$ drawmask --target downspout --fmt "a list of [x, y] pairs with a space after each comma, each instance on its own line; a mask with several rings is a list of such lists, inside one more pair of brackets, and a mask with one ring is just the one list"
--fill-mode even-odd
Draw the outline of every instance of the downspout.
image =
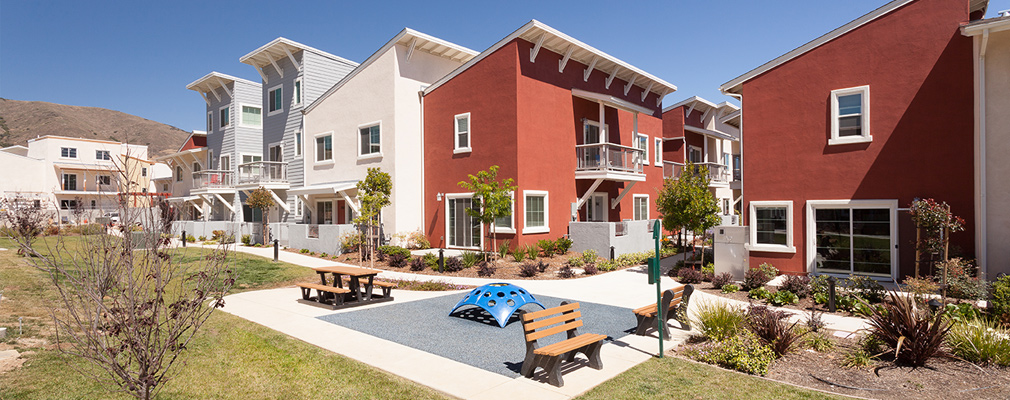
[[986, 94], [985, 71], [985, 60], [986, 50], [990, 32], [989, 29], [985, 29], [983, 33], [979, 51], [979, 149], [980, 197], [980, 207], [979, 230], [981, 234], [976, 239], [980, 244], [980, 254], [977, 255], [980, 266], [980, 274], [984, 279], [988, 273], [987, 262], [987, 228], [986, 161]]
[[422, 201], [420, 201], [421, 207], [421, 212], [420, 216], [421, 222], [420, 228], [423, 235], [425, 231], [425, 222], [426, 218], [425, 209], [426, 198], [425, 185], [426, 181], [425, 174], [425, 159], [424, 146], [425, 142], [424, 133], [424, 89], [428, 86], [423, 84], [418, 92], [420, 107], [420, 146], [419, 146], [421, 154], [421, 191]]

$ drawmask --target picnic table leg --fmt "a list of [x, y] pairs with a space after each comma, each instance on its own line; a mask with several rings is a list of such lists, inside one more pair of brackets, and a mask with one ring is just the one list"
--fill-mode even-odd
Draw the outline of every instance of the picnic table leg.
[[360, 290], [360, 282], [357, 276], [350, 276], [350, 281], [349, 288], [354, 294], [355, 298], [358, 302], [362, 301]]
[[365, 299], [366, 301], [370, 301], [372, 296], [373, 284], [373, 280], [374, 276], [370, 275], [369, 277], [368, 275], [368, 280], [365, 286]]

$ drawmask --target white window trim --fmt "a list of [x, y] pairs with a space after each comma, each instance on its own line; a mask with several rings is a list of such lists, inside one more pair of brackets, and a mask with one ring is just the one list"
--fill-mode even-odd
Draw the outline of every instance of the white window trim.
[[588, 119], [584, 119], [583, 124], [583, 129], [582, 134], [583, 142], [587, 141], [586, 140], [585, 133], [585, 126], [588, 125], [597, 127], [599, 130], [599, 134], [600, 138], [598, 143], [583, 143], [586, 144], [601, 144], [610, 143], [607, 136], [609, 132], [609, 123], [602, 128], [601, 129], [598, 121]]
[[[228, 110], [228, 120], [226, 121], [223, 120], [219, 121], [217, 129], [222, 130], [226, 128], [232, 124], [232, 117], [233, 113], [231, 109], [230, 110], [231, 105], [230, 104], [225, 106], [219, 107], [218, 112], [218, 116], [222, 115], [221, 114], [221, 110], [229, 109]], [[227, 125], [220, 125], [225, 122], [227, 122]]]
[[643, 165], [648, 165], [650, 157], [649, 154], [650, 145], [649, 142], [649, 135], [641, 133], [636, 133], [635, 138], [636, 136], [636, 142], [632, 145], [637, 149], [640, 141], [644, 138], [645, 146], [643, 150]]
[[[899, 252], [895, 245], [900, 243], [898, 233], [898, 199], [885, 199], [883, 200], [808, 200], [806, 204], [805, 245], [807, 250], [806, 254], [807, 272], [812, 273], [816, 272], [815, 260], [816, 256], [816, 228], [815, 211], [819, 209], [840, 208], [854, 209], [865, 208], [881, 209], [886, 208], [890, 210], [891, 246], [891, 280], [898, 281]], [[839, 274], [828, 273], [824, 275], [832, 275], [846, 278], [849, 274]], [[881, 277], [881, 274], [864, 274], [873, 277]]]
[[[61, 145], [60, 152], [60, 158], [63, 159], [78, 159], [78, 149], [74, 147], [62, 147]], [[74, 154], [74, 156], [73, 157], [69, 156], [65, 157], [61, 154], [63, 154], [63, 149], [72, 149]], [[69, 150], [68, 152], [68, 156], [70, 154]]]
[[[246, 127], [257, 128], [261, 128], [262, 126], [264, 114], [263, 111], [263, 107], [261, 106], [239, 103], [237, 108], [239, 112], [239, 126]], [[248, 107], [257, 108], [261, 110], [260, 117], [260, 125], [246, 123], [244, 116], [243, 118], [244, 112], [243, 107]]]
[[[260, 161], [262, 161], [262, 156], [261, 154], [253, 153], [239, 153], [239, 159], [240, 163], [238, 165], [248, 164], [246, 162], [242, 162], [245, 156], [256, 157], [260, 157]], [[248, 163], [254, 162], [256, 161], [251, 161]]]
[[688, 151], [685, 161], [690, 161], [690, 157], [691, 151], [696, 149], [701, 156], [700, 160], [696, 162], [692, 161], [690, 162], [697, 163], [704, 163], [706, 155], [703, 148], [698, 146], [690, 145], [687, 146]]
[[296, 158], [303, 158], [304, 136], [304, 130], [297, 130], [294, 134], [294, 140], [295, 154]]
[[[314, 164], [319, 165], [330, 164], [334, 164], [333, 151], [333, 139], [334, 131], [328, 131], [321, 133], [315, 134], [313, 137], [313, 157]], [[318, 160], [318, 145], [317, 138], [326, 136], [331, 136], [331, 158], [323, 160]]]
[[[544, 233], [550, 233], [549, 220], [549, 191], [533, 190], [523, 190], [523, 210], [524, 216], [523, 220], [524, 224], [522, 231], [523, 234]], [[526, 218], [527, 212], [527, 196], [542, 196], [544, 199], [544, 227], [527, 227], [528, 222]]]
[[[267, 92], [267, 101], [264, 105], [266, 110], [268, 110], [266, 116], [272, 116], [284, 112], [283, 101], [283, 84], [279, 84], [268, 89]], [[273, 97], [272, 93], [279, 88], [281, 91], [281, 104], [279, 104], [277, 110], [269, 111], [270, 102]]]
[[[304, 98], [305, 90], [304, 83], [302, 77], [298, 77], [293, 81], [292, 86], [292, 97], [291, 104], [292, 108], [302, 105]], [[298, 91], [296, 88], [296, 84], [301, 84], [301, 95], [302, 99], [298, 99]]]
[[[332, 216], [331, 223], [328, 225], [336, 225], [339, 220], [336, 215], [337, 211], [337, 199], [320, 199], [315, 201], [315, 204], [313, 216], [316, 219], [314, 224], [321, 225], [327, 225], [323, 222], [318, 222], [320, 217], [324, 215], [320, 210], [320, 205], [324, 203], [329, 203], [330, 205]], [[314, 221], [310, 221], [311, 224]]]
[[[356, 148], [357, 158], [359, 160], [382, 158], [384, 149], [383, 140], [384, 134], [381, 120], [359, 125], [358, 126], [355, 131], [355, 135], [357, 144]], [[364, 154], [361, 153], [361, 141], [360, 130], [363, 128], [373, 127], [371, 126], [378, 126], [380, 131], [379, 140], [380, 151], [376, 153]]]
[[[96, 149], [96, 160], [103, 161], [111, 161], [112, 159], [110, 150]], [[108, 155], [109, 158], [99, 158], [98, 155], [101, 151]]]
[[[77, 187], [79, 182], [78, 175], [80, 174], [72, 173], [68, 173], [64, 172], [61, 176], [61, 190], [66, 191], [77, 191], [76, 185]], [[74, 182], [75, 184], [75, 189], [71, 190], [67, 189], [66, 186], [67, 176], [72, 176], [70, 175], [75, 176]]]
[[[469, 112], [465, 113], [454, 115], [453, 125], [454, 129], [453, 140], [454, 149], [452, 153], [456, 154], [472, 152], [472, 120]], [[460, 132], [458, 129], [458, 120], [463, 117], [467, 118], [467, 145], [464, 147], [459, 147], [459, 142], [458, 137]]]
[[[586, 216], [586, 222], [609, 222], [609, 192], [597, 192], [593, 192], [584, 204]], [[591, 218], [590, 211], [591, 203], [598, 197], [602, 197], [604, 206], [603, 219], [600, 221], [592, 220]]]
[[[218, 166], [220, 170], [231, 171], [233, 167], [232, 163], [231, 162], [231, 156], [229, 155], [221, 155], [220, 157]], [[222, 161], [227, 159], [228, 161], [228, 168], [226, 169], [221, 167], [223, 163]]]
[[[872, 142], [872, 136], [870, 133], [870, 89], [868, 85], [863, 86], [834, 90], [831, 93], [831, 137], [828, 143], [830, 145], [836, 145]], [[838, 97], [853, 94], [862, 94], [861, 111], [861, 136], [857, 136], [839, 137], [839, 112]]]
[[208, 111], [207, 114], [208, 118], [207, 123], [207, 128], [208, 128], [207, 132], [208, 134], [212, 133], [214, 126], [213, 111]]
[[[479, 250], [483, 249], [483, 234], [480, 235], [479, 244], [474, 247], [469, 247], [451, 246], [450, 248], [448, 235], [449, 227], [449, 199], [470, 198], [472, 201], [473, 193], [471, 192], [464, 193], [445, 193], [444, 210], [444, 229], [445, 243], [447, 248], [460, 249], [470, 249]], [[484, 232], [484, 227], [483, 223], [480, 223], [481, 227], [479, 231]]]
[[301, 198], [296, 196], [295, 195], [294, 204], [294, 216], [299, 217], [303, 215], [302, 211], [303, 205], [304, 204]]
[[640, 220], [646, 220], [647, 221], [651, 219], [651, 210], [649, 198], [650, 196], [647, 194], [633, 194], [633, 200], [632, 205], [633, 211], [632, 220], [638, 220], [640, 219], [635, 219], [634, 213], [637, 211], [637, 207], [634, 201], [640, 198], [644, 198], [646, 203], [645, 218]]
[[[283, 162], [284, 155], [283, 154], [284, 150], [283, 141], [277, 141], [279, 142], [269, 143], [267, 147], [267, 159], [271, 154], [271, 150], [275, 147], [279, 147], [280, 149], [280, 155], [282, 159], [281, 161]], [[268, 161], [275, 161], [273, 160], [265, 160]]]
[[663, 167], [663, 138], [654, 138], [654, 157], [655, 155], [654, 165], [658, 167]]
[[511, 228], [507, 227], [501, 227], [496, 224], [493, 224], [495, 234], [501, 233], [508, 234], [516, 234], [515, 225], [515, 195], [514, 191], [511, 195], [511, 201], [510, 206], [511, 214], [509, 217], [511, 220]]
[[[793, 201], [751, 201], [749, 207], [749, 227], [750, 241], [748, 249], [750, 251], [788, 253], [795, 253], [793, 225]], [[758, 244], [756, 241], [756, 209], [759, 207], [786, 207], [787, 245]]]

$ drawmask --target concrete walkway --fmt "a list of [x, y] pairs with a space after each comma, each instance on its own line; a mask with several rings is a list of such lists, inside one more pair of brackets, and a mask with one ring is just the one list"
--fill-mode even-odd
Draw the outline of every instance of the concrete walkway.
[[[336, 311], [305, 305], [294, 301], [301, 297], [298, 287], [285, 288], [248, 292], [227, 296], [224, 311], [257, 323], [315, 345], [365, 363], [456, 397], [468, 399], [570, 399], [655, 356], [658, 351], [658, 336], [654, 333], [649, 336], [630, 335], [618, 338], [602, 347], [601, 356], [604, 366], [601, 371], [582, 366], [564, 373], [565, 386], [559, 388], [547, 384], [545, 379], [511, 378], [316, 319], [323, 315], [337, 314], [396, 303], [426, 299], [454, 292], [418, 292], [394, 290], [395, 301]], [[426, 275], [389, 271], [383, 271], [378, 277], [392, 279], [437, 280], [451, 283], [476, 286], [496, 282], [504, 282], [516, 284], [536, 294], [634, 309], [656, 301], [655, 286], [646, 283], [646, 271], [641, 266], [585, 278], [566, 280], [506, 280]], [[296, 253], [279, 251], [279, 260], [292, 264], [313, 267], [344, 264]], [[829, 328], [850, 332], [857, 329], [859, 319], [825, 315]], [[664, 343], [665, 349], [670, 349], [684, 342], [693, 333], [680, 329], [673, 323], [670, 330], [673, 336]], [[714, 301], [734, 301], [696, 291], [688, 314], [693, 313], [699, 303]], [[230, 246], [235, 251], [272, 258], [274, 249], [239, 246]], [[678, 285], [674, 280], [664, 276], [661, 284], [664, 289]], [[522, 338], [516, 337], [516, 346], [523, 347]], [[461, 295], [466, 291], [456, 291]]]

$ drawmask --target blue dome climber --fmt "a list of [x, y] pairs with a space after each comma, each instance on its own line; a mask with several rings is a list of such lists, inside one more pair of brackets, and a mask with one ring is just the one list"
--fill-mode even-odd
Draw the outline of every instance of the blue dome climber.
[[450, 311], [450, 315], [464, 305], [475, 305], [484, 309], [497, 321], [500, 327], [504, 328], [513, 313], [525, 304], [536, 304], [542, 308], [546, 308], [529, 293], [524, 289], [517, 286], [505, 283], [493, 283], [476, 288], [470, 292]]

